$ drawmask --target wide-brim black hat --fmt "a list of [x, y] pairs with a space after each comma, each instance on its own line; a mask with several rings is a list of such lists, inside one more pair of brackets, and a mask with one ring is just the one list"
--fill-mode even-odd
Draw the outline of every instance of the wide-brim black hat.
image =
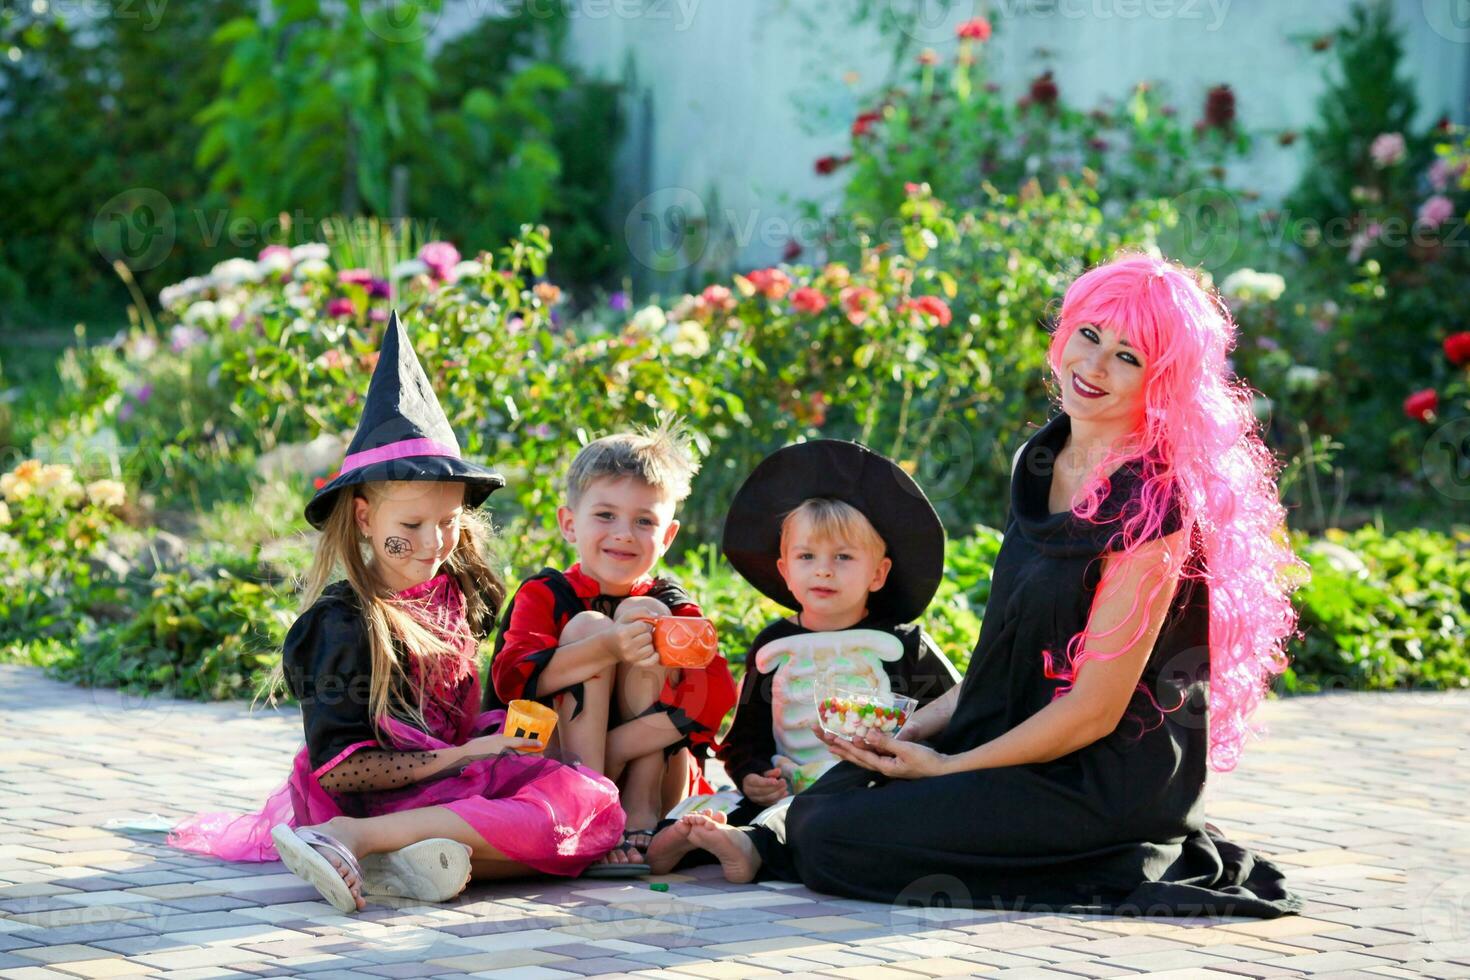
[[725, 522], [722, 548], [734, 568], [760, 592], [789, 609], [801, 608], [779, 573], [781, 525], [787, 515], [810, 497], [844, 501], [862, 512], [885, 541], [892, 567], [883, 588], [870, 597], [869, 616], [907, 623], [919, 617], [932, 600], [943, 574], [945, 536], [941, 521], [919, 485], [893, 461], [853, 441], [818, 440], [785, 447], [764, 459], [736, 493]]
[[315, 494], [305, 509], [306, 520], [320, 530], [332, 512], [339, 491], [368, 482], [389, 481], [422, 482], [464, 482], [466, 508], [479, 507], [493, 491], [505, 485], [503, 477], [489, 469], [461, 458], [459, 443], [394, 310], [384, 332], [379, 358], [370, 382], [361, 418], [337, 476]]

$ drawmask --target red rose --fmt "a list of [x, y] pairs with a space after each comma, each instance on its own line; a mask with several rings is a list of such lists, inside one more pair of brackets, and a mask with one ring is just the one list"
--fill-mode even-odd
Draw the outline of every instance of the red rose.
[[1443, 348], [1448, 359], [1455, 365], [1463, 365], [1470, 361], [1470, 331], [1462, 331], [1450, 335], [1443, 341]]
[[923, 296], [906, 302], [900, 307], [901, 312], [907, 312], [915, 314], [924, 315], [934, 318], [940, 326], [946, 326], [950, 324], [952, 317], [951, 310], [943, 300], [932, 296]]
[[789, 262], [793, 262], [803, 253], [802, 245], [794, 238], [788, 240], [783, 251], [783, 260]]
[[754, 285], [757, 290], [770, 299], [778, 300], [784, 297], [791, 288], [791, 282], [788, 276], [783, 271], [773, 268], [755, 270], [747, 274], [746, 278]]
[[1236, 118], [1236, 98], [1229, 84], [1223, 84], [1207, 90], [1203, 121], [1206, 129], [1211, 128], [1227, 131], [1232, 129]]
[[989, 21], [983, 17], [976, 17], [959, 25], [956, 32], [958, 38], [968, 40], [977, 40], [983, 42], [990, 39], [992, 32], [992, 27]]
[[1059, 89], [1055, 82], [1052, 71], [1047, 70], [1031, 82], [1028, 95], [1028, 105], [1033, 104], [1049, 108], [1055, 105], [1059, 97]]
[[803, 313], [814, 314], [823, 310], [827, 305], [828, 301], [822, 293], [811, 287], [801, 287], [791, 293], [791, 304], [794, 309]]
[[841, 157], [833, 155], [820, 157], [815, 163], [815, 170], [817, 174], [825, 176], [831, 174], [851, 160], [850, 156]]
[[1430, 422], [1438, 408], [1439, 398], [1437, 391], [1433, 389], [1423, 389], [1412, 394], [1406, 398], [1403, 404], [1404, 412], [1409, 418], [1422, 422]]
[[852, 128], [852, 136], [856, 138], [869, 135], [874, 124], [881, 120], [883, 114], [879, 111], [869, 111], [861, 114], [855, 119]]

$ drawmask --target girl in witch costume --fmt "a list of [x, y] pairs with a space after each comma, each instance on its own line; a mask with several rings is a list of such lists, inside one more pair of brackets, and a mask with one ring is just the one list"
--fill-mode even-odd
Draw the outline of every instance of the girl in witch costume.
[[1287, 543], [1271, 457], [1257, 434], [1249, 390], [1230, 377], [1225, 360], [1234, 332], [1224, 305], [1182, 267], [1153, 257], [1129, 256], [1087, 272], [1067, 289], [1048, 362], [1061, 391], [1061, 411], [1021, 448], [1014, 466], [1010, 515], [979, 639], [963, 683], [912, 716], [897, 737], [821, 738], [844, 761], [762, 826], [731, 828], [714, 815], [686, 814], [690, 844], [714, 852], [734, 882], [766, 874], [858, 899], [995, 907], [1131, 914], [1280, 916], [1302, 907], [1274, 866], [1231, 842], [1203, 818], [1206, 768], [1232, 769], [1249, 731], [1248, 716], [1285, 664], [1284, 642], [1295, 626], [1289, 594], [1302, 569]]
[[[764, 594], [796, 613], [773, 621], [757, 636], [749, 651], [736, 716], [717, 753], [739, 792], [692, 799], [673, 813], [725, 809], [730, 825], [747, 825], [765, 809], [808, 787], [839, 759], [812, 733], [823, 688], [870, 693], [877, 696], [905, 695], [925, 705], [960, 682], [958, 673], [913, 622], [929, 603], [943, 573], [944, 528], [919, 486], [895, 463], [854, 442], [820, 440], [786, 447], [763, 460], [736, 494], [725, 523], [723, 549], [734, 568]], [[651, 846], [650, 864], [661, 873], [688, 838], [676, 823]]]
[[[541, 872], [573, 876], [618, 844], [625, 820], [614, 785], [596, 772], [538, 756], [539, 741], [501, 735], [505, 711], [482, 712], [476, 648], [493, 626], [506, 589], [480, 552], [487, 530], [474, 511], [504, 480], [486, 468], [461, 459], [457, 441], [395, 314], [389, 320], [360, 423], [338, 475], [307, 504], [306, 519], [321, 532], [302, 613], [287, 635], [282, 658], [283, 680], [301, 703], [306, 740], [287, 781], [255, 815], [199, 814], [173, 830], [172, 845], [233, 860], [281, 860], [343, 913], [365, 907], [364, 892], [443, 902], [459, 893], [471, 877], [500, 878]], [[340, 568], [346, 579], [327, 584]]]

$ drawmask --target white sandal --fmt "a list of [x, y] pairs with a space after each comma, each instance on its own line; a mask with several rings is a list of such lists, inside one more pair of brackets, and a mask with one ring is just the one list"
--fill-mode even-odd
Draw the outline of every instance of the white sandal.
[[313, 886], [334, 908], [343, 913], [357, 912], [358, 908], [351, 890], [338, 870], [315, 846], [326, 847], [342, 859], [347, 866], [356, 876], [361, 888], [364, 877], [362, 867], [354, 854], [338, 840], [322, 832], [305, 828], [295, 829], [284, 823], [272, 827], [271, 836], [281, 860], [292, 873]]
[[428, 902], [445, 902], [460, 894], [467, 885], [471, 875], [471, 849], [465, 844], [450, 839], [439, 838], [425, 840], [394, 851], [368, 855], [361, 859], [363, 893], [407, 898]]

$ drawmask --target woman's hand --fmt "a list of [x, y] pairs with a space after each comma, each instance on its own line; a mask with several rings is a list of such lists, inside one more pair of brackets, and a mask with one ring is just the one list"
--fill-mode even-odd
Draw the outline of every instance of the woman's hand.
[[917, 742], [903, 741], [887, 735], [875, 734], [854, 742], [832, 735], [815, 726], [812, 729], [837, 758], [892, 778], [909, 779], [921, 778], [945, 774], [949, 757]]
[[502, 735], [487, 735], [471, 739], [460, 747], [461, 756], [460, 763], [468, 763], [497, 755], [507, 750], [522, 751], [537, 751], [542, 747], [542, 743], [536, 739], [520, 738]]

